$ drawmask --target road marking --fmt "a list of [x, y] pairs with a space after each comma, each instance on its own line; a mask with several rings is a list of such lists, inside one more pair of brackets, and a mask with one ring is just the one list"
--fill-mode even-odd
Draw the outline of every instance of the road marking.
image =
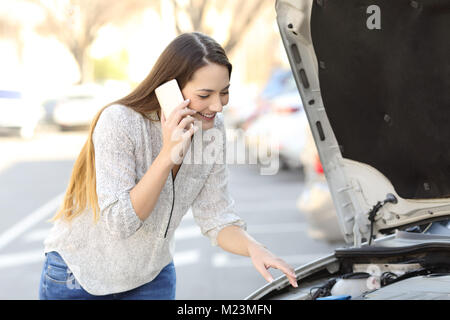
[[193, 220], [193, 214], [191, 206], [183, 217], [183, 221], [189, 220]]
[[[35, 263], [43, 263], [45, 256], [43, 249], [38, 249], [40, 250], [28, 251], [19, 253], [7, 254], [0, 255], [0, 269], [4, 268], [21, 266], [23, 265]], [[190, 250], [188, 251], [182, 251], [174, 254], [174, 263], [177, 267], [182, 266], [188, 265], [195, 264], [199, 261], [200, 257], [200, 250]]]
[[[260, 234], [264, 235], [271, 234], [277, 234], [297, 232], [304, 232], [308, 226], [306, 223], [282, 223], [280, 224], [265, 224], [253, 225], [249, 224], [248, 227], [247, 232], [252, 235]], [[192, 226], [180, 226], [175, 232], [175, 241], [203, 237], [199, 227], [196, 225]]]
[[194, 264], [198, 262], [200, 258], [200, 251], [198, 250], [190, 250], [188, 251], [176, 252], [173, 259], [174, 261], [174, 265], [177, 267], [183, 266], [191, 264]]
[[293, 264], [302, 265], [313, 261], [328, 255], [331, 253], [327, 252], [325, 253], [318, 253], [300, 254], [288, 255], [284, 256], [280, 256], [280, 258], [287, 262], [287, 263], [292, 265]]
[[0, 235], [0, 250], [2, 249], [19, 236], [42, 220], [48, 217], [55, 212], [58, 207], [61, 203], [64, 197], [64, 193], [62, 193], [57, 196], [33, 212]]
[[46, 237], [47, 237], [51, 230], [51, 228], [40, 228], [42, 229], [37, 229], [25, 234], [24, 237], [24, 241], [27, 242], [31, 242], [44, 241]]
[[5, 268], [11, 267], [15, 267], [21, 265], [35, 263], [39, 262], [42, 263], [45, 257], [44, 251], [41, 248], [40, 250], [30, 251], [18, 253], [10, 254], [6, 254], [0, 255], [0, 269]]
[[283, 234], [281, 233], [301, 232], [305, 231], [308, 227], [307, 223], [280, 223], [278, 224], [262, 224], [256, 225], [248, 224], [247, 228], [247, 232], [251, 234], [272, 234], [276, 233]]
[[223, 267], [240, 266], [249, 266], [251, 265], [251, 261], [247, 258], [248, 259], [230, 259], [227, 253], [217, 253], [213, 255], [211, 260], [213, 267], [219, 268]]
[[[45, 256], [43, 251], [41, 248], [40, 250], [30, 251], [19, 253], [0, 255], [0, 269], [5, 268], [40, 262], [43, 263]], [[229, 253], [215, 253], [211, 259], [212, 267], [218, 268], [252, 267], [253, 266], [250, 258], [246, 257], [231, 258], [233, 255]], [[176, 252], [174, 256], [174, 264], [178, 267], [195, 264], [200, 260], [200, 250], [187, 250], [189, 251]], [[297, 265], [305, 264], [327, 255], [326, 252], [322, 254], [304, 254], [280, 256], [284, 261], [294, 267]]]
[[14, 162], [12, 161], [7, 161], [3, 162], [0, 162], [0, 174], [3, 171], [5, 171], [11, 167]]
[[202, 234], [200, 229], [199, 226], [195, 225], [196, 226], [179, 227], [175, 232], [174, 236], [176, 241], [193, 238], [198, 238], [202, 237]]
[[[251, 259], [247, 257], [230, 258], [234, 255], [227, 253], [217, 253], [212, 256], [211, 261], [212, 266], [216, 268], [253, 267]], [[294, 255], [278, 256], [280, 258], [293, 267], [294, 267], [308, 263], [327, 255], [327, 253], [317, 254], [298, 254]]]

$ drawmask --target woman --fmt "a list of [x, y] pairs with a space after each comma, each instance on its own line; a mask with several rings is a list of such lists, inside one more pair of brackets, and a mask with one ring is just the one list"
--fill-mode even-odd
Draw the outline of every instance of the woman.
[[[235, 214], [233, 201], [228, 194], [226, 165], [223, 161], [192, 163], [186, 160], [188, 154], [196, 156], [212, 144], [219, 144], [224, 154], [225, 139], [214, 141], [195, 149], [195, 143], [203, 141], [202, 133], [214, 128], [225, 134], [223, 121], [218, 115], [228, 102], [228, 90], [232, 67], [222, 47], [203, 33], [194, 32], [180, 35], [172, 41], [162, 53], [146, 79], [129, 95], [103, 108], [93, 120], [87, 141], [75, 163], [62, 206], [52, 219], [55, 223], [44, 244], [46, 257], [41, 277], [40, 299], [174, 299], [176, 277], [173, 263], [174, 243], [174, 232], [188, 208], [192, 208], [193, 215], [203, 234], [210, 238], [211, 242], [229, 252], [250, 257], [255, 267], [267, 281], [273, 280], [267, 269], [272, 266], [283, 271], [293, 286], [297, 286], [294, 270], [246, 233], [246, 223]], [[176, 78], [186, 100], [169, 115], [161, 113], [154, 91], [160, 84]], [[178, 154], [183, 164], [172, 156]]]

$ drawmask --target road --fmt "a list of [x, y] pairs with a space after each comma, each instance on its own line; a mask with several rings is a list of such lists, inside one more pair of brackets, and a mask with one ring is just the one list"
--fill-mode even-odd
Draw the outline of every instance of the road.
[[[88, 132], [82, 131], [61, 133], [49, 127], [39, 129], [37, 136], [28, 141], [8, 136], [0, 137], [0, 281], [0, 299], [37, 299], [39, 281], [43, 260], [43, 241], [52, 226], [46, 220], [51, 217], [59, 205], [69, 179], [74, 161], [86, 138]], [[230, 165], [230, 191], [235, 200], [238, 214], [248, 223], [248, 233], [265, 245], [274, 253], [295, 267], [326, 254], [342, 244], [328, 244], [310, 239], [306, 233], [307, 226], [303, 217], [295, 207], [295, 202], [303, 187], [301, 174], [293, 171], [281, 171], [275, 175], [260, 175], [260, 171], [256, 165]], [[183, 219], [175, 234], [176, 246], [174, 261], [177, 275], [177, 299], [242, 299], [266, 283], [264, 279], [254, 268], [249, 258], [231, 254], [211, 245], [208, 239], [202, 235], [189, 212]], [[282, 274], [279, 270], [269, 269], [274, 278]]]

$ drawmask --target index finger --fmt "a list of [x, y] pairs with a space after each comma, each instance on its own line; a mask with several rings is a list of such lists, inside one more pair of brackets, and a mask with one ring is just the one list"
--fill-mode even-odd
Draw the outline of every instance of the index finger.
[[168, 118], [172, 125], [178, 125], [182, 117], [181, 112], [179, 112], [186, 108], [188, 109], [187, 106], [189, 105], [190, 101], [190, 99], [187, 99], [184, 101], [175, 108], [173, 110]]
[[280, 259], [280, 261], [273, 265], [271, 266], [280, 270], [285, 274], [289, 281], [294, 287], [298, 287], [297, 280], [294, 269], [287, 264], [287, 263]]
[[164, 112], [161, 110], [161, 114], [160, 112], [161, 116], [161, 124], [164, 126], [166, 122], [166, 120]]

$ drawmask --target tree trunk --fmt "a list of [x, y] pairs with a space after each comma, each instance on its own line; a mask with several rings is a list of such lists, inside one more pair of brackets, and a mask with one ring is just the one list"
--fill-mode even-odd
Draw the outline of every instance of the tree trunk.
[[80, 76], [78, 83], [79, 84], [87, 83], [93, 81], [93, 72], [92, 63], [91, 59], [89, 55], [89, 47], [78, 47], [71, 51], [78, 65]]

